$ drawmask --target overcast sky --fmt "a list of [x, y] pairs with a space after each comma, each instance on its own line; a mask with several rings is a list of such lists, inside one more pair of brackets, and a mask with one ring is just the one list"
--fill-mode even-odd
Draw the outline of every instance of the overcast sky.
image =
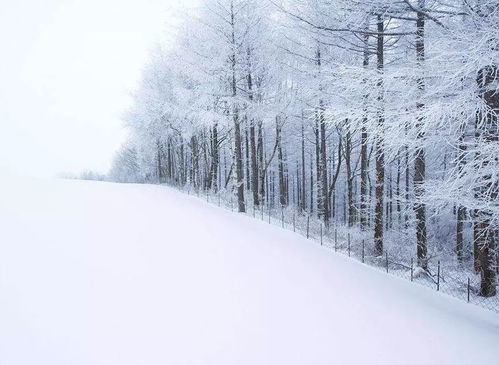
[[174, 38], [176, 20], [179, 16], [179, 2], [186, 6], [186, 1], [169, 0], [0, 0], [0, 99], [0, 169], [14, 170], [19, 173], [40, 176], [52, 176], [62, 172], [78, 172], [89, 169], [106, 173], [114, 152], [126, 136], [126, 131], [122, 127], [121, 117], [130, 103], [130, 94], [135, 88], [149, 54], [157, 42]]

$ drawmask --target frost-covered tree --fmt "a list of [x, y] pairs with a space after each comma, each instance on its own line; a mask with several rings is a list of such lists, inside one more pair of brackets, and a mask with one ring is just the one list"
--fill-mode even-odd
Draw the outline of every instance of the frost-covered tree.
[[146, 67], [132, 106], [125, 117], [131, 140], [117, 156], [111, 175], [117, 181], [152, 181], [234, 196], [241, 213], [249, 208], [295, 210], [297, 214], [317, 217], [327, 229], [342, 226], [371, 240], [370, 250], [376, 258], [390, 250], [404, 257], [413, 257], [424, 273], [432, 275], [431, 261], [437, 257], [455, 270], [469, 272], [474, 269], [481, 282], [480, 295], [496, 295], [499, 166], [498, 111], [499, 8], [496, 0], [216, 0], [207, 0], [183, 21], [176, 43], [167, 49], [159, 48]]

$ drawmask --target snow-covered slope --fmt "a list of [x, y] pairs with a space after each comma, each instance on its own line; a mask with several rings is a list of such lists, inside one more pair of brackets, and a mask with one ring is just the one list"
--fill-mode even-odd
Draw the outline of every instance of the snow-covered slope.
[[0, 365], [98, 365], [211, 364], [215, 365], [374, 364], [499, 364], [499, 319], [496, 315], [392, 277], [319, 247], [292, 232], [223, 210], [165, 187], [67, 181], [54, 181], [2, 178], [0, 188]]

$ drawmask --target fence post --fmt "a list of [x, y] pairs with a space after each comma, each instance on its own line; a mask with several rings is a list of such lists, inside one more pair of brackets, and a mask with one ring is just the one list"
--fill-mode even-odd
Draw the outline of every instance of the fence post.
[[269, 203], [268, 216], [268, 222], [270, 225], [271, 221], [271, 207]]
[[263, 222], [264, 218], [264, 207], [263, 202], [260, 206], [261, 212], [261, 219]]
[[365, 261], [365, 241], [363, 238], [362, 243], [362, 263], [366, 262]]
[[323, 225], [321, 222], [320, 227], [320, 243], [322, 247], [323, 244]]
[[206, 201], [209, 202], [209, 199], [208, 190], [206, 190]]
[[218, 206], [220, 207], [221, 206], [221, 202], [220, 191], [218, 191]]
[[335, 224], [334, 240], [335, 250], [336, 253], [337, 249], [337, 228]]
[[440, 261], [438, 261], [437, 268], [437, 291], [439, 291], [440, 285]]
[[411, 271], [411, 275], [410, 279], [412, 283], [413, 279], [413, 258], [411, 258], [411, 268], [410, 266]]
[[284, 218], [283, 207], [281, 207], [281, 214], [282, 228], [284, 228]]
[[468, 276], [467, 281], [467, 300], [469, 304], [470, 301], [470, 279]]
[[310, 221], [310, 217], [308, 214], [307, 219], [307, 236], [306, 234], [307, 239], [309, 239], [309, 235]]
[[388, 256], [388, 252], [386, 252], [386, 271], [388, 274], [389, 270], [389, 265]]
[[348, 234], [348, 255], [350, 258], [351, 254], [351, 248], [349, 236]]
[[253, 218], [255, 218], [255, 204], [253, 204]]

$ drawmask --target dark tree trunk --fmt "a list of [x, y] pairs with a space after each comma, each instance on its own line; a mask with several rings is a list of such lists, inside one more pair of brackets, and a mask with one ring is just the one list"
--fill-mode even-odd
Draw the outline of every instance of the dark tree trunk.
[[169, 182], [171, 181], [173, 176], [172, 161], [171, 143], [169, 140], [167, 143], [167, 178]]
[[260, 185], [258, 189], [259, 199], [260, 203], [264, 205], [265, 197], [265, 191], [266, 191], [265, 187], [266, 171], [264, 171], [264, 152], [263, 137], [262, 124], [263, 123], [259, 122], [258, 127], [258, 144], [257, 148], [258, 166], [259, 171], [258, 176], [260, 179]]
[[245, 128], [245, 142], [244, 146], [245, 162], [245, 167], [246, 185], [246, 189], [250, 189], [251, 185], [250, 176], [250, 158], [249, 143], [248, 128]]
[[[426, 206], [422, 200], [424, 196], [424, 189], [423, 185], [426, 177], [426, 160], [424, 147], [422, 146], [424, 142], [424, 132], [421, 130], [423, 122], [422, 117], [418, 115], [417, 126], [418, 132], [417, 136], [418, 144], [415, 151], [414, 172], [414, 177], [413, 181], [414, 187], [414, 209], [416, 221], [417, 255], [419, 265], [424, 268], [427, 268], [427, 239], [426, 216]], [[416, 26], [416, 52], [417, 62], [420, 68], [419, 72], [423, 72], [422, 67], [425, 57], [425, 15], [418, 11]], [[422, 76], [417, 80], [420, 97], [424, 93], [425, 85], [424, 79]], [[424, 105], [418, 100], [417, 105], [418, 113], [421, 114]], [[419, 0], [420, 9], [424, 7], [424, 0]]]
[[184, 151], [184, 141], [182, 137], [180, 137], [180, 183], [182, 187], [185, 184], [186, 180], [185, 166], [186, 166]]
[[387, 222], [386, 226], [388, 230], [392, 228], [393, 220], [393, 172], [390, 166], [389, 183], [388, 182], [389, 189], [388, 197], [389, 197], [387, 212], [388, 217], [387, 218]]
[[232, 2], [230, 7], [231, 17], [231, 26], [232, 30], [231, 37], [231, 42], [234, 52], [231, 56], [231, 68], [232, 76], [231, 83], [233, 102], [234, 103], [233, 110], [234, 132], [234, 141], [235, 145], [234, 147], [235, 151], [234, 151], [236, 170], [236, 192], [238, 204], [238, 212], [246, 212], [244, 197], [244, 175], [243, 164], [242, 145], [242, 141], [238, 108], [236, 104], [237, 89], [236, 66], [236, 55], [235, 51], [237, 46], [235, 38], [235, 14]]
[[[489, 208], [476, 209], [475, 216], [475, 245], [478, 252], [478, 268], [481, 276], [480, 295], [487, 297], [496, 296], [496, 275], [495, 228], [492, 222], [493, 213]], [[479, 71], [477, 81], [479, 88], [479, 95], [486, 105], [487, 109], [479, 113], [480, 120], [477, 122], [476, 133], [477, 143], [488, 144], [499, 143], [499, 131], [498, 127], [499, 117], [499, 96], [494, 86], [498, 82], [499, 76], [499, 67], [495, 65], [485, 67]], [[481, 170], [485, 170], [479, 178], [479, 185], [475, 190], [475, 198], [484, 205], [497, 202], [499, 195], [499, 182], [495, 181], [491, 173], [486, 171], [488, 166], [492, 163], [497, 164], [499, 157], [495, 156], [492, 161], [489, 156], [482, 156], [478, 148], [477, 157]]]
[[384, 21], [381, 15], [377, 15], [377, 28], [378, 32], [377, 39], [377, 68], [379, 73], [378, 90], [379, 95], [378, 100], [379, 115], [378, 116], [378, 132], [376, 137], [375, 156], [376, 164], [375, 205], [374, 230], [374, 247], [376, 255], [381, 255], [383, 252], [383, 220], [384, 198], [384, 176], [385, 172], [383, 131], [384, 127], [384, 114], [383, 110], [384, 96], [383, 78], [384, 60]]
[[[256, 136], [255, 129], [255, 120], [251, 117], [249, 130], [250, 148], [251, 170], [251, 184], [250, 184], [253, 197], [254, 206], [258, 207], [260, 203], [259, 194], [259, 182], [257, 154]], [[253, 80], [251, 70], [251, 52], [248, 47], [247, 53], [248, 63], [248, 67], [249, 71], [247, 76], [248, 96], [251, 104], [254, 100], [253, 91]]]
[[302, 171], [301, 169], [302, 177], [302, 182], [301, 180], [302, 186], [301, 188], [302, 190], [301, 208], [304, 212], [306, 210], [307, 206], [306, 200], [307, 196], [306, 191], [306, 173], [305, 168], [306, 170], [305, 161], [305, 143], [304, 126], [303, 113], [302, 115], [301, 136], [301, 159]]
[[199, 188], [199, 148], [197, 139], [196, 135], [191, 138], [192, 160], [192, 180], [194, 188], [197, 189]]
[[330, 215], [329, 210], [328, 187], [327, 163], [326, 136], [326, 130], [324, 114], [324, 108], [321, 104], [320, 115], [320, 179], [320, 190], [321, 199], [322, 215], [325, 226], [328, 227]]
[[[316, 111], [316, 134], [317, 170], [317, 194], [318, 216], [322, 218], [326, 227], [329, 225], [329, 220], [330, 216], [329, 209], [327, 163], [327, 152], [326, 129], [324, 111], [325, 113], [324, 103], [322, 99], [320, 99], [318, 108]], [[318, 70], [319, 76], [321, 72], [322, 60], [320, 47], [318, 46], [316, 56]], [[323, 89], [320, 85], [318, 89]]]
[[[368, 121], [367, 116], [368, 111], [367, 110], [368, 96], [367, 93], [364, 97], [364, 112], [365, 116], [362, 124], [361, 135], [360, 157], [361, 161], [361, 171], [360, 194], [360, 224], [361, 230], [365, 230], [368, 226], [368, 220], [367, 218], [369, 197], [368, 196], [368, 158], [367, 143], [368, 139], [367, 126]], [[363, 66], [366, 71], [369, 64], [369, 37], [366, 32], [364, 39]], [[369, 31], [369, 23], [367, 20], [365, 29]]]
[[279, 124], [279, 117], [276, 117], [276, 136], [277, 142], [278, 164], [278, 171], [279, 193], [279, 200], [281, 207], [287, 206], [286, 191], [286, 185], [284, 167], [284, 160], [282, 148], [282, 138], [280, 129]]
[[260, 203], [259, 199], [258, 184], [258, 167], [257, 158], [256, 143], [255, 128], [254, 121], [252, 121], [250, 127], [250, 137], [251, 159], [251, 186], [253, 197], [254, 205], [258, 207]]
[[402, 220], [402, 216], [401, 197], [401, 187], [400, 189], [401, 181], [401, 165], [400, 150], [397, 154], [397, 167], [396, 188], [396, 199], [397, 199], [396, 203], [397, 215], [398, 223], [398, 227], [400, 230]]
[[236, 191], [238, 203], [238, 212], [245, 212], [244, 191], [244, 180], [242, 148], [241, 133], [240, 128], [240, 124], [238, 120], [238, 113], [237, 108], [234, 112], [234, 125], [235, 153], [236, 177]]
[[[466, 217], [466, 208], [459, 204], [457, 208], [456, 227], [456, 254], [458, 262], [462, 263], [464, 259], [464, 228]], [[465, 159], [466, 147], [465, 143], [466, 125], [464, 125], [460, 136], [458, 158], [457, 157], [458, 171], [460, 175], [466, 162]]]
[[[405, 226], [406, 230], [409, 226], [409, 203], [410, 181], [410, 175], [409, 154], [409, 147], [407, 144], [405, 147], [405, 205], [404, 203], [405, 209], [404, 216]], [[408, 126], [406, 125], [405, 127], [407, 133]]]
[[367, 124], [367, 120], [365, 118], [361, 133], [361, 172], [360, 195], [360, 226], [363, 231], [368, 227], [368, 221], [367, 217], [368, 213], [368, 203], [369, 199], [368, 192], [368, 163], [367, 142], [368, 136], [365, 124]]
[[211, 139], [211, 146], [212, 156], [210, 173], [209, 184], [208, 188], [213, 189], [214, 193], [218, 191], [218, 172], [219, 158], [218, 143], [219, 145], [218, 138], [218, 127], [216, 122], [212, 128]]
[[318, 118], [316, 114], [315, 128], [314, 126], [315, 142], [315, 156], [316, 178], [316, 186], [315, 190], [316, 194], [317, 214], [317, 218], [321, 218], [322, 211], [322, 200], [320, 197], [321, 192], [320, 183], [320, 138]]
[[456, 252], [458, 263], [462, 263], [464, 259], [464, 227], [466, 216], [466, 209], [462, 206], [457, 207], [457, 212], [456, 235]]
[[347, 195], [348, 217], [348, 226], [353, 227], [355, 220], [355, 208], [353, 198], [353, 184], [354, 178], [352, 168], [352, 138], [350, 128], [347, 120], [347, 126], [346, 124], [347, 131], [345, 141], [345, 152], [344, 150], [345, 159], [347, 190]]
[[161, 147], [161, 143], [159, 139], [157, 141], [157, 168], [158, 184], [161, 184], [163, 180], [162, 165]]
[[314, 184], [313, 165], [313, 161], [312, 154], [310, 154], [310, 214], [312, 214], [314, 210], [314, 198], [313, 200], [314, 194]]

